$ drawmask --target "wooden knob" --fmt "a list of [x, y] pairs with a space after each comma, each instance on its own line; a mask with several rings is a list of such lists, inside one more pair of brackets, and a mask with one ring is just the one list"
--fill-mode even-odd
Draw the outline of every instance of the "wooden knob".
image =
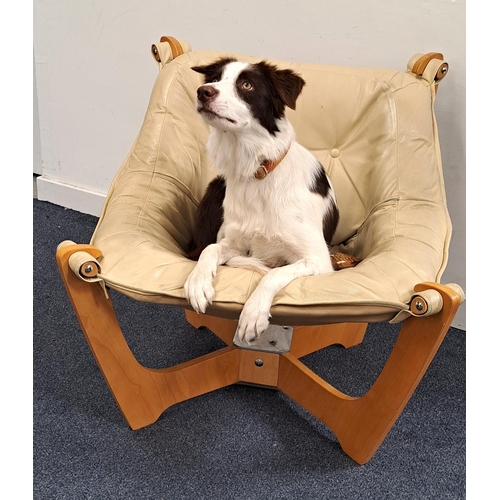
[[98, 273], [98, 269], [96, 265], [92, 262], [90, 261], [81, 265], [80, 270], [81, 271], [79, 271], [81, 275], [87, 278], [91, 278], [96, 277]]
[[157, 47], [154, 43], [151, 48], [151, 51], [153, 56], [158, 63], [162, 62], [161, 61], [161, 58]]
[[428, 308], [427, 304], [424, 298], [420, 296], [415, 296], [412, 300], [410, 305], [410, 309], [413, 314], [418, 315], [423, 315], [427, 312]]
[[440, 81], [447, 74], [449, 67], [448, 63], [443, 63], [439, 68], [437, 72], [435, 77], [435, 81]]
[[413, 315], [418, 316], [429, 316], [438, 313], [443, 308], [443, 300], [441, 294], [436, 290], [428, 289], [430, 290], [424, 290], [416, 295], [413, 296], [410, 303], [410, 310]]
[[72, 254], [69, 258], [68, 263], [70, 267], [77, 276], [84, 280], [96, 278], [100, 272], [100, 266], [97, 259], [93, 258], [88, 252], [79, 251]]
[[412, 72], [417, 75], [422, 76], [429, 62], [433, 59], [445, 60], [443, 54], [435, 52], [431, 52], [424, 55], [417, 60], [414, 64], [412, 68]]

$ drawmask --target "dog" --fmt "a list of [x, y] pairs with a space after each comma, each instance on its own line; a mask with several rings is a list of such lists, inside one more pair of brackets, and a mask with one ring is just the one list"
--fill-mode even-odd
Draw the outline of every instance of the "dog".
[[194, 242], [189, 256], [199, 261], [186, 280], [184, 288], [186, 298], [195, 312], [204, 313], [212, 303], [215, 293], [213, 282], [218, 265], [254, 269], [263, 274], [259, 284], [247, 300], [240, 315], [236, 333], [240, 341], [249, 343], [256, 340], [269, 326], [271, 305], [276, 294], [295, 278], [334, 272], [328, 247], [339, 221], [339, 212], [333, 187], [323, 167], [313, 155], [296, 141], [294, 129], [285, 115], [285, 107], [295, 110], [297, 99], [305, 84], [302, 77], [290, 69], [281, 69], [265, 60], [250, 64], [226, 56], [207, 65], [191, 68], [204, 76], [204, 84], [197, 89], [196, 110], [210, 127], [206, 148], [218, 175], [209, 185], [198, 208]]

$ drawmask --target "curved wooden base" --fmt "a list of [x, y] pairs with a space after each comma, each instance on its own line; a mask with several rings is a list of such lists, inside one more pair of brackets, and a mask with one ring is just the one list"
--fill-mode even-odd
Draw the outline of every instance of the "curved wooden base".
[[110, 298], [106, 298], [104, 291], [99, 283], [88, 283], [78, 278], [68, 266], [69, 255], [78, 250], [88, 252], [97, 259], [101, 253], [89, 245], [76, 245], [60, 249], [57, 254], [57, 262], [70, 299], [87, 341], [102, 373], [130, 427], [135, 430], [150, 424], [157, 420], [164, 410], [174, 404], [235, 383], [239, 381], [239, 354], [236, 348], [228, 347], [174, 367], [163, 369], [150, 369], [139, 364], [128, 346], [120, 327]]
[[99, 250], [89, 245], [70, 245], [58, 249], [56, 257], [62, 279], [87, 341], [109, 387], [130, 427], [135, 430], [155, 422], [169, 406], [229, 385], [242, 382], [278, 388], [331, 428], [337, 437], [343, 449], [352, 459], [361, 464], [366, 463], [373, 456], [416, 388], [442, 341], [460, 304], [460, 296], [450, 288], [433, 283], [421, 284], [426, 288], [438, 290], [442, 294], [444, 306], [440, 313], [426, 317], [407, 319], [402, 326], [398, 339], [385, 366], [370, 390], [361, 398], [354, 398], [342, 393], [320, 378], [299, 361], [300, 357], [336, 343], [349, 347], [362, 343], [367, 324], [349, 323], [295, 328], [290, 353], [282, 354], [241, 349], [232, 344], [237, 322], [186, 311], [186, 318], [194, 327], [206, 326], [229, 346], [220, 350], [170, 368], [150, 369], [139, 364], [127, 344], [117, 320], [112, 303], [99, 283], [85, 281], [77, 277], [70, 268], [68, 262], [70, 255], [77, 251], [85, 251], [97, 259], [101, 254]]
[[334, 432], [346, 454], [361, 465], [368, 462], [379, 447], [401, 413], [429, 366], [445, 336], [461, 300], [459, 296], [450, 289], [436, 284], [428, 287], [442, 291], [445, 304], [441, 312], [432, 316], [418, 318], [412, 317], [405, 320], [393, 349], [385, 365], [374, 384], [362, 397], [356, 398], [345, 395], [321, 379], [294, 357], [288, 354], [283, 355], [279, 375], [278, 388], [288, 395], [324, 423]]

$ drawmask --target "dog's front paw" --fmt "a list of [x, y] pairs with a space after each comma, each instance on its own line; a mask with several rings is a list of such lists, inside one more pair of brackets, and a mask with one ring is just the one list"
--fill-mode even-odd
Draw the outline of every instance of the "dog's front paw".
[[212, 283], [213, 277], [202, 272], [201, 273], [197, 266], [191, 273], [185, 283], [184, 288], [186, 298], [190, 304], [197, 313], [205, 313], [207, 308], [212, 302], [215, 294], [215, 290]]
[[257, 303], [247, 301], [240, 315], [237, 330], [237, 334], [240, 341], [250, 343], [260, 337], [261, 334], [268, 328], [270, 315], [268, 308], [264, 308]]

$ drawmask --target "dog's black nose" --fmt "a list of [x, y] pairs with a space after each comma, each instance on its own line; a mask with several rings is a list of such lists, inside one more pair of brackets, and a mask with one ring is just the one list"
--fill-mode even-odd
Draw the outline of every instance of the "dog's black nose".
[[199, 100], [202, 102], [206, 102], [210, 100], [215, 98], [218, 94], [220, 92], [212, 86], [210, 85], [204, 85], [200, 87], [199, 87], [197, 91], [197, 95]]

